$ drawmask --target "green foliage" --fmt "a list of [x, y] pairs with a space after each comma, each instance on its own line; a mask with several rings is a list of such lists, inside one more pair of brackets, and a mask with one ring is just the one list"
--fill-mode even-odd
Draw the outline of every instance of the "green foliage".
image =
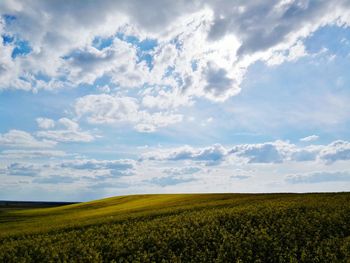
[[[340, 193], [338, 194], [307, 194], [303, 195], [283, 194], [255, 195], [155, 195], [122, 197], [56, 208], [49, 208], [7, 213], [1, 214], [0, 233], [0, 262], [350, 262], [350, 193]], [[6, 216], [16, 218], [16, 222], [6, 222]]]

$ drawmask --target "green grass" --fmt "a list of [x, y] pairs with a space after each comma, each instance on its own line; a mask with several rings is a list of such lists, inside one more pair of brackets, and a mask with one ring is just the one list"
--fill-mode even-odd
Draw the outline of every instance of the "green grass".
[[329, 193], [327, 194], [187, 194], [165, 195], [139, 195], [115, 197], [89, 202], [49, 208], [5, 209], [0, 207], [0, 262], [220, 262], [350, 262], [350, 193]]
[[253, 201], [266, 200], [276, 196], [260, 195], [215, 194], [170, 194], [168, 195], [136, 195], [115, 197], [88, 202], [51, 208], [12, 209], [5, 211], [0, 209], [0, 222], [7, 222], [4, 224], [0, 224], [0, 238], [6, 236], [11, 235], [49, 231], [56, 229], [95, 224], [99, 224], [112, 221], [122, 221], [124, 220], [178, 213], [185, 210], [190, 210], [216, 208], [223, 206], [245, 205]]

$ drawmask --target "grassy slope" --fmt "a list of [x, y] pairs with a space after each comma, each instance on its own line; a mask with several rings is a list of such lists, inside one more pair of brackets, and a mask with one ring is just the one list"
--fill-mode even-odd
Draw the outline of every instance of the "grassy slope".
[[127, 219], [157, 216], [167, 214], [177, 213], [183, 210], [192, 210], [214, 208], [225, 206], [247, 205], [250, 202], [267, 200], [267, 199], [295, 197], [294, 195], [275, 195], [221, 194], [164, 194], [162, 195], [137, 195], [114, 197], [88, 202], [50, 208], [10, 209], [0, 209], [0, 238], [5, 236], [28, 233], [44, 232], [61, 228], [70, 228], [113, 221], [119, 221]]
[[115, 197], [96, 201], [51, 208], [12, 210], [0, 210], [0, 262], [220, 262], [349, 262], [350, 256], [350, 193], [329, 193], [327, 194], [214, 194], [142, 195]]
[[349, 194], [345, 193], [341, 194], [333, 194], [328, 194], [174, 194], [152, 195], [140, 195], [113, 197], [94, 201], [50, 208], [7, 210], [0, 210], [0, 238], [20, 234], [44, 232], [64, 228], [74, 228], [89, 225], [99, 224], [114, 221], [123, 221], [127, 219], [147, 218], [152, 217], [169, 214], [177, 214], [182, 211], [208, 209], [213, 209], [223, 207], [235, 207], [237, 206], [246, 207], [250, 204], [255, 205], [260, 202], [266, 203], [270, 200], [272, 201], [287, 202], [291, 207], [293, 203], [305, 202], [309, 199], [313, 200], [316, 198], [323, 202], [330, 198], [345, 198], [348, 202], [349, 198]]

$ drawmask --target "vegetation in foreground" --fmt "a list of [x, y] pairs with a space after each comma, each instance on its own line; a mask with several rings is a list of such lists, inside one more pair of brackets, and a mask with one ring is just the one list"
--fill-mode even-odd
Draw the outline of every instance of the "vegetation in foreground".
[[50, 208], [0, 209], [0, 262], [350, 262], [350, 193], [330, 193], [326, 194], [198, 194], [180, 195], [145, 195], [116, 197], [97, 201]]

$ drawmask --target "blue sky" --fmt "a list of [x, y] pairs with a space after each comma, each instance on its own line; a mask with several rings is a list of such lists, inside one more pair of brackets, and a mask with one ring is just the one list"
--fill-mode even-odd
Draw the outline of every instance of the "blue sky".
[[50, 200], [81, 201], [117, 195], [143, 193], [212, 192], [285, 192], [350, 191], [350, 76], [348, 72], [350, 65], [350, 7], [347, 1], [333, 1], [331, 10], [328, 1], [247, 1], [237, 2], [233, 5], [231, 1], [155, 1], [147, 5], [142, 1], [104, 1], [87, 5], [82, 1], [62, 2], [33, 0], [28, 2], [4, 1], [0, 3], [0, 132], [0, 199], [13, 200]]

